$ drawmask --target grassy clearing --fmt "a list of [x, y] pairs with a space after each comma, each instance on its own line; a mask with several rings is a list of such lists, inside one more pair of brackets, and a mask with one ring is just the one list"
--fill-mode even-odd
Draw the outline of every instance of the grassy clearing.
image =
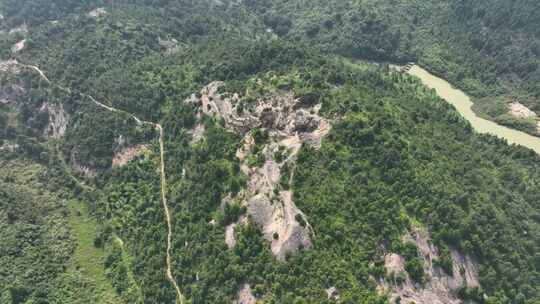
[[73, 263], [70, 266], [80, 271], [84, 276], [86, 276], [95, 283], [96, 289], [99, 294], [100, 299], [99, 303], [123, 303], [118, 296], [106, 276], [105, 269], [103, 264], [106, 254], [105, 249], [94, 247], [94, 241], [96, 233], [97, 225], [96, 221], [88, 214], [88, 210], [80, 201], [72, 200], [69, 204], [70, 213], [69, 218], [69, 223], [76, 239], [76, 249], [72, 259]]

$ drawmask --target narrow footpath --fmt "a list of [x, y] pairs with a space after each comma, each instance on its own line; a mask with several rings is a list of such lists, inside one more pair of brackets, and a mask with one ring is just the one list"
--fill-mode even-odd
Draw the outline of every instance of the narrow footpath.
[[[184, 297], [174, 277], [172, 270], [172, 261], [170, 252], [172, 247], [172, 228], [170, 212], [168, 207], [166, 191], [167, 185], [165, 172], [164, 147], [164, 131], [161, 125], [157, 123], [141, 120], [133, 114], [104, 104], [98, 101], [93, 97], [87, 94], [79, 93], [80, 96], [89, 98], [96, 105], [109, 111], [119, 113], [125, 113], [132, 117], [137, 123], [139, 125], [149, 124], [159, 131], [160, 161], [161, 198], [163, 205], [167, 227], [166, 270], [166, 275], [171, 284], [174, 288], [176, 293], [176, 303], [184, 304]], [[36, 66], [18, 63], [19, 66], [36, 71], [44, 81], [66, 92], [71, 93], [70, 89], [53, 83], [46, 77], [45, 73]]]

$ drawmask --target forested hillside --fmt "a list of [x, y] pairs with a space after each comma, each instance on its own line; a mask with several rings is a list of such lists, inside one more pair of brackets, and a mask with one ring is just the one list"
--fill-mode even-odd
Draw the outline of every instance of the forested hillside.
[[451, 81], [476, 98], [478, 112], [501, 123], [522, 129], [538, 135], [536, 121], [523, 121], [507, 115], [509, 102], [519, 101], [540, 114], [539, 65], [540, 51], [538, 1], [530, 0], [515, 1], [497, 0], [473, 1], [427, 1], [411, 0], [393, 1], [389, 0], [375, 1], [275, 1], [253, 0], [244, 2], [261, 16], [263, 23], [281, 37], [309, 42], [326, 51], [364, 59], [398, 61], [415, 61]]
[[[148, 45], [147, 40], [159, 35], [161, 39], [173, 38], [180, 42], [181, 47], [189, 46], [196, 39], [212, 36], [223, 30], [229, 36], [239, 35], [253, 39], [275, 36], [285, 39], [309, 43], [324, 51], [357, 58], [403, 62], [416, 61], [464, 89], [475, 98], [477, 113], [500, 123], [538, 135], [538, 119], [516, 117], [509, 114], [508, 106], [513, 102], [520, 102], [539, 115], [540, 111], [539, 65], [540, 47], [538, 28], [538, 2], [533, 0], [435, 1], [404, 0], [398, 1], [349, 0], [345, 1], [279, 1], [253, 0], [236, 2], [232, 1], [152, 1], [91, 1], [87, 2], [58, 0], [45, 4], [39, 1], [5, 1], [1, 3], [5, 17], [2, 28], [8, 29], [22, 24], [43, 26], [58, 19], [75, 18], [78, 24], [58, 46], [48, 37], [54, 32], [57, 36], [66, 31], [57, 24], [48, 31], [43, 43], [51, 43], [57, 50], [45, 53], [66, 58], [65, 48], [91, 48], [103, 44], [99, 39], [110, 41], [111, 35], [129, 35], [129, 43], [107, 45], [109, 62], [94, 66], [91, 59], [82, 54], [78, 60], [88, 67], [84, 74], [100, 73], [114, 65], [138, 58], [150, 48], [156, 51], [157, 45]], [[76, 35], [85, 35], [96, 30], [77, 17], [92, 8], [106, 6], [115, 11], [116, 18], [124, 20], [126, 24], [114, 23], [104, 32], [95, 32], [93, 39], [78, 40]], [[128, 52], [122, 55], [118, 51], [126, 48]], [[128, 6], [130, 13], [124, 15]]]
[[[416, 79], [375, 63], [416, 61], [465, 89], [476, 98], [479, 111], [514, 126], [516, 119], [507, 117], [507, 102], [517, 100], [539, 113], [538, 21], [537, 1], [412, 1], [280, 1], [249, 0], [243, 1], [74, 1], [0, 0], [0, 241], [0, 303], [436, 303], [536, 304], [540, 299], [540, 156], [525, 147], [511, 146], [496, 137], [476, 134], [457, 111]], [[168, 270], [185, 299], [180, 299], [166, 274]], [[534, 134], [531, 120], [520, 126]], [[171, 212], [170, 228], [164, 211]]]

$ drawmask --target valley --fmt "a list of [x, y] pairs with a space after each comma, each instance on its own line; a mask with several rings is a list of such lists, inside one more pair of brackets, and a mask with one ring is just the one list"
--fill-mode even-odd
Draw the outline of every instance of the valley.
[[540, 298], [539, 240], [540, 198], [540, 53], [538, 0], [429, 0], [241, 0], [112, 0], [0, 0], [0, 242], [0, 303], [15, 304], [123, 304], [308, 304], [537, 304]]
[[450, 83], [443, 79], [435, 76], [419, 66], [415, 64], [407, 73], [418, 78], [428, 87], [436, 90], [437, 94], [442, 98], [454, 106], [459, 113], [468, 121], [477, 132], [494, 135], [504, 139], [509, 143], [523, 146], [533, 150], [540, 155], [540, 137], [527, 134], [527, 133], [506, 127], [489, 120], [479, 117], [472, 109], [473, 104], [468, 96], [459, 89], [454, 88]]

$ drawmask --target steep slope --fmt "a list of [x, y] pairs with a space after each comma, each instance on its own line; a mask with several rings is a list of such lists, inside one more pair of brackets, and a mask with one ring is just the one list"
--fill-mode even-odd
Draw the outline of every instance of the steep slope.
[[[17, 161], [38, 161], [47, 173], [62, 177], [48, 186], [60, 185], [85, 203], [97, 224], [95, 245], [103, 249], [105, 279], [100, 279], [117, 298], [128, 303], [174, 303], [182, 298], [193, 303], [267, 302], [272, 303], [386, 303], [400, 298], [419, 302], [535, 303], [538, 299], [538, 244], [539, 156], [524, 148], [509, 146], [496, 138], [475, 134], [454, 109], [414, 79], [372, 64], [356, 63], [328, 54], [336, 52], [352, 56], [406, 60], [418, 54], [395, 25], [415, 23], [415, 15], [394, 17], [391, 2], [253, 1], [232, 2], [226, 1], [118, 1], [113, 5], [90, 1], [58, 13], [58, 22], [29, 16], [27, 27], [18, 28], [17, 12], [11, 12], [2, 26], [20, 30], [0, 34], [2, 48], [0, 121], [1, 153]], [[46, 286], [42, 295], [28, 280], [2, 293], [13, 302], [12, 290], [21, 292], [23, 301], [39, 298], [69, 302], [86, 280], [63, 272], [72, 250], [57, 258], [53, 268], [37, 269], [48, 278], [47, 283], [68, 278], [68, 282]], [[456, 8], [436, 1], [401, 1], [400, 6], [426, 13], [436, 7], [449, 17]], [[25, 212], [32, 209], [25, 198], [15, 197], [1, 207], [0, 214], [19, 207]], [[8, 57], [44, 70], [51, 83], [67, 88], [61, 91], [33, 70], [21, 69]], [[115, 167], [117, 157], [144, 145], [146, 151]], [[326, 22], [318, 28], [317, 7], [343, 23]], [[440, 16], [436, 14], [414, 28], [419, 31], [432, 28]], [[8, 262], [0, 270], [20, 276], [31, 263], [16, 263], [25, 266], [12, 271]], [[416, 39], [436, 44], [437, 32]], [[140, 119], [159, 123], [159, 137], [152, 125], [141, 126]], [[12, 55], [11, 48], [25, 39], [24, 47]], [[45, 220], [40, 232], [56, 228]], [[100, 302], [85, 294], [82, 303]], [[43, 241], [44, 251], [55, 244]], [[72, 247], [73, 242], [63, 239], [61, 244]], [[63, 286], [76, 287], [62, 294]], [[343, 39], [330, 44], [336, 34]], [[15, 225], [13, 234], [25, 230]], [[17, 2], [30, 10], [29, 2]]]
[[[45, 58], [38, 59], [40, 52], [30, 52], [45, 69], [79, 86], [114, 67], [119, 68], [134, 60], [154, 52], [181, 52], [205, 39], [225, 35], [253, 39], [284, 39], [312, 44], [324, 52], [371, 60], [418, 61], [429, 70], [445, 77], [475, 97], [477, 112], [500, 123], [538, 135], [538, 119], [524, 119], [511, 115], [509, 104], [517, 101], [539, 114], [539, 52], [537, 2], [533, 0], [508, 1], [502, 0], [467, 1], [416, 0], [394, 1], [353, 0], [341, 1], [270, 1], [260, 0], [238, 1], [162, 1], [158, 3], [143, 1], [116, 1], [109, 3], [98, 1], [75, 2], [67, 0], [55, 0], [48, 4], [48, 9], [38, 1], [5, 1], [0, 9], [4, 19], [2, 25], [6, 32], [14, 30], [13, 35], [3, 35], [14, 44], [26, 37], [20, 25], [39, 27], [39, 34], [30, 32], [31, 39], [26, 42], [31, 49], [36, 45], [50, 49]], [[81, 63], [77, 65], [65, 64], [63, 70], [55, 71], [60, 62], [68, 63], [77, 57]], [[66, 28], [66, 19], [77, 24], [76, 28]], [[103, 48], [96, 50], [93, 46], [102, 44]], [[81, 69], [86, 77], [79, 78]], [[100, 56], [93, 56], [94, 52], [104, 54]], [[87, 91], [93, 86], [88, 84]]]
[[[286, 70], [262, 72], [242, 82], [230, 81], [220, 90], [212, 84], [186, 101], [176, 103], [174, 113], [182, 118], [175, 121], [166, 118], [165, 128], [174, 128], [168, 143], [171, 158], [180, 164], [169, 169], [171, 203], [177, 216], [175, 227], [178, 239], [172, 250], [180, 284], [186, 291], [186, 297], [197, 302], [217, 302], [235, 299], [237, 291], [251, 290], [255, 298], [277, 302], [301, 299], [314, 303], [328, 301], [325, 290], [332, 288], [342, 301], [377, 301], [373, 291], [380, 280], [386, 281], [384, 256], [393, 252], [405, 257], [406, 270], [423, 288], [412, 284], [412, 289], [437, 295], [437, 274], [453, 282], [466, 282], [459, 279], [461, 268], [453, 272], [453, 264], [460, 265], [462, 259], [473, 259], [480, 286], [452, 283], [445, 292], [458, 303], [465, 299], [496, 302], [507, 298], [534, 299], [538, 294], [535, 285], [534, 246], [528, 239], [538, 231], [534, 201], [537, 196], [537, 155], [524, 149], [510, 148], [493, 138], [475, 135], [449, 106], [412, 79], [366, 66], [353, 66], [328, 62], [314, 56], [312, 61], [304, 61], [299, 65], [285, 63]], [[262, 114], [257, 105], [270, 104], [284, 95], [293, 94], [294, 98], [322, 104], [321, 115], [337, 122], [318, 150], [303, 145], [298, 156], [292, 180], [293, 200], [313, 230], [312, 244], [296, 254], [285, 256], [285, 263], [276, 261], [272, 254], [276, 237], [265, 228], [265, 220], [272, 219], [272, 212], [250, 214], [250, 204], [240, 207], [248, 198], [252, 175], [244, 166], [264, 168], [278, 156], [263, 152], [274, 144], [271, 135], [268, 140], [245, 140], [244, 135], [253, 120], [242, 118], [243, 110], [255, 117]], [[423, 247], [410, 251], [401, 236], [418, 221], [426, 224], [432, 236], [435, 254], [425, 262], [436, 265], [423, 269]], [[263, 118], [259, 136], [273, 129]], [[194, 143], [189, 137], [194, 129], [205, 130]], [[273, 208], [271, 202], [259, 201], [256, 208]], [[234, 246], [225, 246], [226, 235], [234, 240]], [[196, 107], [210, 115], [197, 117]], [[506, 238], [492, 239], [492, 234], [503, 234]], [[521, 268], [519, 276], [510, 269]], [[239, 220], [231, 232], [228, 226]], [[504, 259], [509, 263], [493, 263]], [[527, 211], [515, 213], [516, 208]], [[130, 218], [119, 214], [125, 221]]]
[[500, 123], [524, 130], [538, 136], [537, 120], [524, 120], [508, 115], [508, 105], [515, 101], [521, 102], [538, 114], [540, 110], [538, 81], [540, 80], [538, 26], [540, 22], [537, 12], [539, 3], [533, 0], [508, 1], [502, 0], [467, 1], [442, 1], [438, 0], [424, 1], [408, 0], [402, 1], [380, 0], [316, 1], [275, 1], [254, 0], [245, 2], [262, 20], [269, 30], [286, 39], [300, 40], [317, 46], [325, 51], [352, 57], [376, 60], [407, 61], [417, 61], [430, 70], [445, 77], [478, 99], [476, 111]]
[[1, 238], [3, 245], [0, 254], [0, 269], [2, 273], [0, 285], [0, 302], [5, 303], [21, 303], [36, 302], [59, 303], [71, 302], [88, 303], [124, 303], [117, 296], [105, 276], [103, 265], [105, 249], [94, 247], [95, 234], [87, 228], [95, 229], [92, 218], [85, 210], [85, 206], [71, 196], [71, 190], [62, 186], [68, 184], [67, 180], [57, 171], [58, 167], [51, 162], [45, 166], [25, 157], [3, 150], [0, 159], [0, 187], [0, 224], [2, 228]]

